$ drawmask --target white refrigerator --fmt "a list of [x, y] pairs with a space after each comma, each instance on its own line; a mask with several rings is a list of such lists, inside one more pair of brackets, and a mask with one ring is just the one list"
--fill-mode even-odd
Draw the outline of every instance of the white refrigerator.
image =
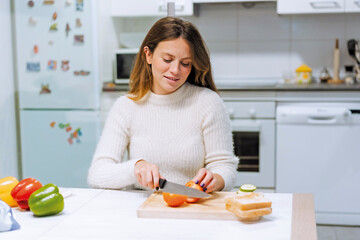
[[97, 22], [96, 13], [96, 0], [31, 0], [29, 1], [14, 1], [15, 15], [16, 58], [18, 87], [21, 146], [22, 172], [23, 178], [31, 177], [39, 180], [42, 184], [53, 183], [62, 187], [87, 187], [87, 173], [100, 133], [100, 85], [98, 67]]

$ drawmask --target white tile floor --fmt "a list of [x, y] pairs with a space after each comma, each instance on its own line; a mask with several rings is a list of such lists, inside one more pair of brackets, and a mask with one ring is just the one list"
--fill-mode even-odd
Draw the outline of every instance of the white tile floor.
[[317, 226], [318, 240], [360, 240], [360, 227], [356, 227], [338, 226], [318, 225]]

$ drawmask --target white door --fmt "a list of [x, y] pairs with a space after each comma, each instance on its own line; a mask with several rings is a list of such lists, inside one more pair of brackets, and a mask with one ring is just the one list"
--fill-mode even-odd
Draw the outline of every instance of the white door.
[[345, 199], [359, 199], [360, 195], [359, 191], [354, 188], [354, 182], [356, 187], [360, 182], [360, 162], [359, 158], [360, 154], [359, 142], [354, 140], [359, 139], [360, 126], [310, 126], [288, 125], [280, 125], [277, 129], [277, 191], [282, 192], [286, 192], [315, 193], [315, 206], [317, 211], [338, 211], [352, 213], [355, 208], [360, 214], [360, 207], [357, 201], [346, 201]]
[[343, 13], [344, 11], [344, 0], [278, 0], [277, 3], [277, 13], [280, 14], [304, 14], [325, 13]]
[[[99, 109], [100, 88], [98, 68], [97, 37], [97, 20], [95, 14], [97, 0], [90, 1], [71, 1], [70, 6], [64, 1], [55, 1], [51, 4], [45, 4], [45, 1], [13, 1], [15, 9], [16, 53], [17, 74], [19, 93], [19, 104], [21, 109]], [[33, 2], [33, 7], [29, 6], [29, 2]]]
[[21, 141], [23, 178], [33, 177], [39, 180], [42, 184], [53, 183], [62, 187], [87, 187], [87, 173], [98, 139], [100, 131], [100, 113], [96, 111], [21, 111]]
[[308, 193], [312, 193], [314, 197], [317, 222], [327, 224], [345, 224], [356, 225], [360, 224], [360, 205], [358, 204], [360, 196], [359, 188], [360, 178], [360, 153], [359, 142], [360, 125], [356, 124], [342, 124], [338, 125], [332, 124], [331, 119], [325, 116], [316, 120], [325, 122], [325, 124], [316, 123], [292, 124], [277, 124], [276, 161], [276, 192]]
[[135, 0], [131, 1], [125, 0], [111, 0], [111, 15], [119, 17], [133, 17], [156, 16], [161, 16], [165, 17], [167, 14], [167, 2], [174, 2], [175, 6], [175, 16], [186, 16], [193, 15], [193, 1], [191, 0]]
[[360, 12], [360, 0], [345, 0], [345, 12]]

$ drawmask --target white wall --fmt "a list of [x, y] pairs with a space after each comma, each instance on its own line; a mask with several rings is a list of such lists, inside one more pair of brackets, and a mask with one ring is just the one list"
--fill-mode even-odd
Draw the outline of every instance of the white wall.
[[[199, 16], [184, 17], [197, 25], [210, 50], [214, 75], [217, 82], [232, 78], [247, 79], [265, 78], [270, 80], [281, 79], [284, 71], [288, 70], [293, 72], [299, 66], [304, 63], [312, 67], [314, 75], [317, 79], [322, 68], [326, 66], [332, 75], [332, 57], [336, 38], [340, 39], [341, 63], [341, 75], [344, 76], [344, 65], [353, 63], [347, 52], [346, 41], [351, 38], [360, 39], [360, 29], [358, 25], [360, 21], [360, 14], [355, 13], [281, 16], [276, 14], [276, 3], [258, 3], [252, 8], [246, 8], [240, 3], [228, 3], [224, 4], [200, 4]], [[113, 28], [108, 30], [116, 32], [116, 40], [120, 47], [119, 37], [121, 31], [130, 32], [147, 32], [151, 26], [157, 19], [148, 17], [142, 18], [113, 18]], [[110, 66], [106, 66], [109, 70], [102, 76], [102, 80], [111, 80], [111, 75], [106, 74], [111, 71]], [[107, 35], [114, 36], [112, 33]]]
[[0, 40], [1, 51], [0, 58], [0, 74], [1, 72], [0, 81], [0, 178], [8, 176], [13, 176], [18, 177], [17, 162], [16, 132], [16, 130], [14, 99], [15, 90], [14, 85], [13, 64], [12, 51], [11, 28], [10, 0], [6, 0], [0, 2], [0, 31], [1, 35]]

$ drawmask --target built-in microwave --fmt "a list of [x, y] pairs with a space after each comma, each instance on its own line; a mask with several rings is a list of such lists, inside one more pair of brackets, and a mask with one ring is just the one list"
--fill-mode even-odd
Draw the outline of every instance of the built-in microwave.
[[139, 49], [135, 48], [130, 48], [128, 49], [120, 49], [116, 50], [115, 54], [114, 69], [114, 83], [117, 84], [128, 84], [130, 75], [131, 72], [134, 64], [135, 58], [137, 54]]

